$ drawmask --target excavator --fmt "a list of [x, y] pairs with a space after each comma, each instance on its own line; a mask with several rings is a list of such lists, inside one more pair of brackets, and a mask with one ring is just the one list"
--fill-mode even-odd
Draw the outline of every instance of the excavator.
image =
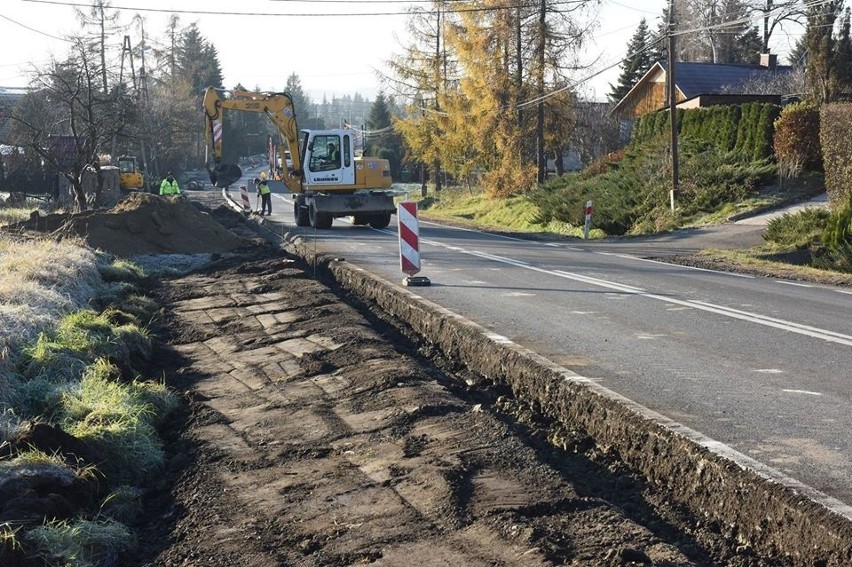
[[120, 188], [126, 190], [138, 190], [143, 189], [144, 185], [143, 175], [138, 166], [136, 157], [124, 155], [118, 158], [119, 178]]
[[228, 110], [264, 113], [281, 134], [282, 143], [277, 155], [289, 155], [291, 165], [269, 173], [274, 178], [279, 177], [294, 196], [294, 218], [297, 226], [310, 226], [320, 229], [330, 229], [334, 218], [351, 216], [355, 225], [369, 225], [374, 228], [386, 228], [395, 210], [392, 193], [388, 191], [392, 183], [389, 160], [355, 156], [355, 131], [344, 129], [318, 130], [299, 130], [292, 98], [287, 92], [252, 92], [240, 89], [232, 91], [209, 87], [205, 91], [202, 103], [205, 115], [205, 135], [211, 156], [206, 165], [213, 186], [226, 188], [240, 179], [242, 172], [239, 165], [222, 163], [223, 131], [223, 111]]

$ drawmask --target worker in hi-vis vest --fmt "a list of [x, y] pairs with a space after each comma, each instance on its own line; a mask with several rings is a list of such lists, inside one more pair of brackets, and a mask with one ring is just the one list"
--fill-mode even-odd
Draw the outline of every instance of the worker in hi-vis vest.
[[159, 194], [161, 196], [180, 195], [180, 189], [177, 180], [173, 176], [171, 172], [168, 172], [166, 178], [161, 182]]
[[262, 217], [265, 213], [271, 217], [272, 212], [271, 201], [271, 190], [269, 186], [265, 175], [261, 174], [260, 179], [256, 178], [254, 181], [257, 186], [257, 194], [261, 199], [261, 209], [259, 213]]

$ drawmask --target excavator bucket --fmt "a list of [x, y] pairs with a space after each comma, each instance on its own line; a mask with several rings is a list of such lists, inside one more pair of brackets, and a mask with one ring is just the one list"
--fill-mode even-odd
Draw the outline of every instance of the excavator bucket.
[[216, 187], [225, 188], [238, 181], [242, 176], [242, 170], [237, 164], [219, 164], [211, 173], [211, 181]]

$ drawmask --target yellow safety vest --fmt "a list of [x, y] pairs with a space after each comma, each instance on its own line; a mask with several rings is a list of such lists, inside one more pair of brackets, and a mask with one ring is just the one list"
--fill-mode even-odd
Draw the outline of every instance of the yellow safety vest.
[[180, 191], [177, 180], [175, 179], [171, 182], [168, 181], [168, 179], [164, 179], [161, 184], [160, 189], [160, 196], [166, 196], [176, 194], [180, 194]]
[[265, 195], [270, 193], [271, 191], [266, 181], [262, 181], [258, 186], [258, 195]]

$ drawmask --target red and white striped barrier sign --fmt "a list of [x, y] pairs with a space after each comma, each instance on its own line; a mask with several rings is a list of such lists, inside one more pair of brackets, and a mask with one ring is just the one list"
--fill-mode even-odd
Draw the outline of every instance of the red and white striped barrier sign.
[[408, 276], [402, 281], [407, 285], [430, 285], [429, 279], [422, 276], [414, 277], [421, 269], [419, 241], [419, 227], [417, 207], [417, 202], [403, 202], [398, 204], [398, 228], [401, 270]]
[[248, 194], [247, 186], [241, 184], [240, 189], [242, 204], [244, 211], [250, 212], [251, 210], [250, 200]]
[[214, 144], [217, 144], [221, 142], [222, 138], [223, 125], [221, 120], [213, 120], [213, 136]]
[[588, 200], [586, 204], [585, 211], [584, 236], [584, 240], [589, 238], [590, 227], [592, 212], [592, 201]]
[[419, 272], [421, 268], [420, 262], [419, 239], [419, 228], [417, 202], [403, 202], [398, 204], [398, 228], [401, 271], [408, 275], [412, 276]]

